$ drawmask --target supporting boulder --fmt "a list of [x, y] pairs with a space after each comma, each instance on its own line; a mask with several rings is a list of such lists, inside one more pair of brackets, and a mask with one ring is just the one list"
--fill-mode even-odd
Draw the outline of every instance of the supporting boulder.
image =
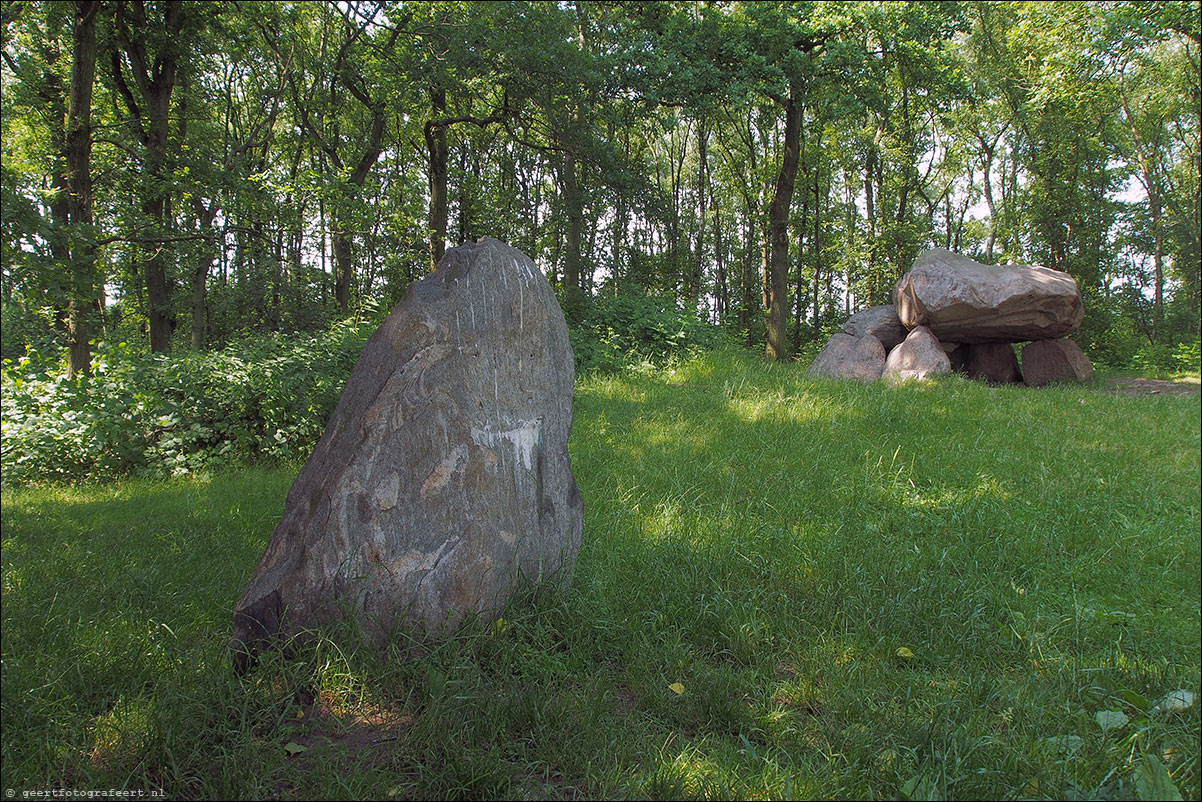
[[436, 271], [415, 283], [365, 346], [322, 437], [288, 494], [285, 510], [256, 571], [237, 606], [231, 647], [240, 666], [273, 635], [291, 635], [349, 614], [381, 644], [400, 626], [443, 634], [469, 615], [491, 616], [522, 582], [569, 576], [582, 539], [582, 504], [569, 463], [567, 446], [572, 417], [574, 366], [565, 319], [546, 279], [526, 255], [496, 240], [486, 238], [447, 252]]
[[1057, 339], [1031, 342], [1022, 349], [1022, 371], [1025, 385], [1040, 386], [1053, 382], [1082, 382], [1090, 380], [1093, 375], [1093, 366], [1078, 345], [1067, 339]]
[[907, 327], [926, 326], [941, 340], [960, 343], [1016, 342], [1059, 338], [1077, 330], [1083, 317], [1083, 302], [1075, 280], [1069, 274], [1040, 266], [1022, 265], [986, 265], [937, 247], [922, 254], [895, 287], [894, 300], [899, 319]]
[[962, 372], [969, 378], [983, 380], [997, 384], [1020, 383], [1024, 380], [1013, 345], [1009, 343], [962, 344], [953, 357], [953, 367]]
[[885, 366], [886, 352], [880, 341], [871, 335], [855, 336], [843, 333], [836, 333], [814, 359], [807, 372], [810, 376], [824, 378], [844, 378], [867, 382], [879, 379]]
[[951, 362], [943, 346], [928, 328], [920, 326], [910, 331], [906, 339], [889, 353], [882, 376], [887, 381], [894, 384], [909, 380], [920, 380], [935, 376], [951, 373]]
[[908, 332], [901, 322], [893, 305], [881, 305], [866, 308], [854, 314], [844, 323], [842, 331], [855, 337], [870, 335], [876, 337], [884, 347], [886, 353], [904, 340]]

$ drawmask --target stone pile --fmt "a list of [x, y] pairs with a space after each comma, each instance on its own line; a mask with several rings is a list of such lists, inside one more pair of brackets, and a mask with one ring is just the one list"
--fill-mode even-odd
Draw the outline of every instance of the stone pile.
[[[894, 288], [894, 304], [871, 307], [853, 315], [818, 354], [808, 372], [813, 376], [896, 382], [956, 372], [994, 383], [1024, 383], [1033, 387], [1059, 381], [1087, 381], [1094, 370], [1079, 347], [1065, 337], [1078, 329], [1083, 317], [1083, 303], [1075, 281], [1069, 274], [1040, 266], [1022, 265], [985, 265], [938, 247], [922, 254]], [[1023, 342], [1021, 366], [1013, 344]]]

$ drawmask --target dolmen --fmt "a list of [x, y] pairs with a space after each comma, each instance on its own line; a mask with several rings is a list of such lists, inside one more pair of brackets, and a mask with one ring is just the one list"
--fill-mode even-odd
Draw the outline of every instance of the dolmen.
[[568, 456], [575, 366], [564, 315], [545, 276], [524, 253], [488, 237], [448, 251], [434, 272], [416, 282], [364, 347], [325, 431], [288, 493], [285, 510], [235, 611], [231, 650], [236, 668], [243, 670], [270, 639], [296, 635], [349, 616], [376, 645], [384, 646], [398, 630], [444, 635], [469, 617], [494, 620], [505, 601], [522, 585], [556, 579], [567, 582], [582, 541], [582, 504]]
[[[810, 376], [896, 383], [957, 372], [996, 384], [1021, 383], [1036, 387], [1053, 382], [1088, 381], [1094, 370], [1082, 350], [1066, 336], [1079, 329], [1084, 313], [1080, 291], [1070, 274], [1035, 265], [986, 265], [938, 247], [922, 254], [894, 288], [893, 304], [870, 307], [851, 316], [811, 363]], [[1027, 343], [1021, 350], [1021, 367], [1014, 344]]]

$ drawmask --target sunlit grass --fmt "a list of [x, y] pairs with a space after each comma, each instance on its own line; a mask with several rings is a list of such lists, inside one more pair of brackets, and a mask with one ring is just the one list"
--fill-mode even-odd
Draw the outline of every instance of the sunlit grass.
[[[1151, 755], [1187, 799], [1199, 797], [1199, 712], [1150, 713], [1165, 692], [1200, 686], [1199, 399], [1121, 397], [1097, 387], [995, 388], [954, 378], [900, 388], [807, 380], [799, 367], [718, 353], [666, 370], [579, 380], [571, 455], [585, 505], [585, 540], [571, 589], [530, 591], [509, 605], [499, 626], [473, 627], [441, 642], [395, 642], [384, 654], [367, 649], [350, 630], [336, 630], [267, 657], [256, 671], [236, 679], [224, 654], [233, 608], [280, 514], [294, 470], [252, 470], [199, 481], [5, 491], [3, 501], [3, 786], [164, 790], [172, 797], [505, 798], [1041, 798], [1145, 795]], [[1095, 716], [1122, 711], [1127, 724], [1104, 731]]]

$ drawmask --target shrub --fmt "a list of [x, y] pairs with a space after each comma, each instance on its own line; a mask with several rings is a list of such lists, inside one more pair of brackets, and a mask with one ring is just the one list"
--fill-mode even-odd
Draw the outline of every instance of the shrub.
[[615, 372], [624, 368], [645, 363], [662, 365], [697, 351], [710, 349], [727, 342], [728, 337], [720, 328], [700, 319], [694, 311], [684, 309], [673, 299], [649, 295], [626, 294], [615, 296], [603, 296], [592, 299], [579, 323], [569, 329], [578, 372]]
[[0, 423], [0, 465], [6, 485], [44, 480], [67, 481], [132, 473], [176, 475], [261, 460], [280, 461], [304, 457], [317, 442], [363, 345], [376, 323], [354, 319], [339, 322], [320, 334], [257, 335], [244, 338], [218, 351], [150, 354], [122, 343], [98, 346], [90, 376], [67, 379], [61, 364], [33, 351], [15, 361], [4, 359], [0, 374], [3, 396]]
[[1201, 361], [1199, 343], [1196, 339], [1193, 343], [1144, 345], [1131, 358], [1130, 367], [1145, 373], [1164, 374], [1182, 371], [1199, 371]]
[[1197, 372], [1202, 371], [1202, 343], [1196, 339], [1192, 342], [1179, 344], [1173, 351], [1173, 358], [1176, 370]]

